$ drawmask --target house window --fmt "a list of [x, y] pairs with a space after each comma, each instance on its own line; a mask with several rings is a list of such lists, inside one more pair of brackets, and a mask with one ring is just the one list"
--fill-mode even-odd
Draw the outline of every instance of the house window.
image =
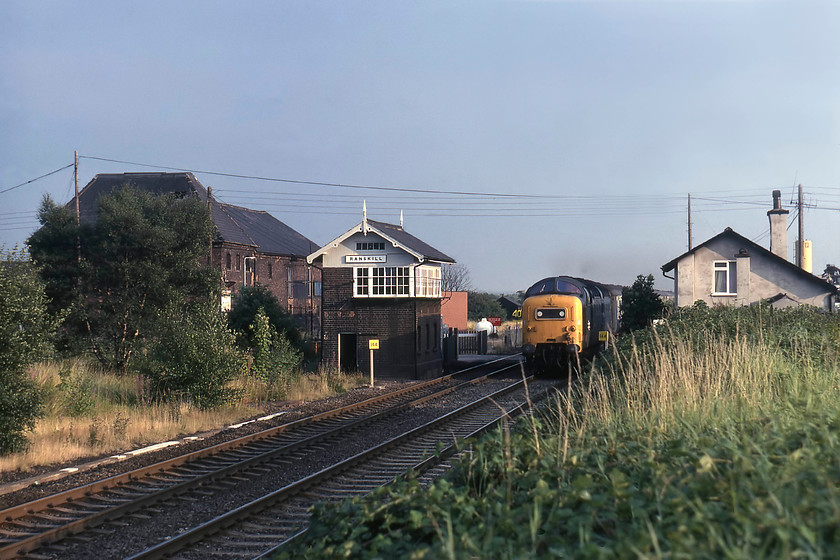
[[713, 266], [714, 275], [713, 282], [714, 282], [712, 295], [737, 295], [737, 278], [736, 261], [714, 261]]
[[236, 256], [236, 269], [237, 271], [241, 270], [241, 261], [240, 256], [238, 253]]
[[356, 251], [372, 251], [377, 250], [381, 251], [385, 249], [385, 242], [356, 242]]
[[355, 269], [355, 296], [411, 296], [411, 284], [410, 267], [361, 267]]
[[432, 267], [422, 266], [416, 268], [416, 279], [415, 284], [417, 297], [441, 297], [441, 271], [439, 267]]
[[269, 279], [271, 279], [273, 276], [273, 270], [272, 263], [268, 263], [267, 266], [267, 274]]
[[229, 270], [231, 269], [232, 262], [230, 253], [227, 253], [226, 256], [226, 269]]

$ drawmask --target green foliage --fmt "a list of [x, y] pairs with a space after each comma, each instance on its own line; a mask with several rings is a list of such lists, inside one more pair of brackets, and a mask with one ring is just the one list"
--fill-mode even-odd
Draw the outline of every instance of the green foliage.
[[506, 317], [506, 313], [504, 309], [497, 300], [498, 296], [489, 293], [479, 292], [468, 292], [468, 319], [474, 321], [479, 321], [483, 318], [494, 317]]
[[89, 415], [94, 412], [96, 405], [96, 384], [92, 377], [72, 372], [68, 363], [58, 371], [61, 380], [58, 388], [62, 396], [62, 403], [64, 412], [71, 417], [80, 417]]
[[678, 341], [688, 344], [692, 351], [698, 354], [715, 350], [708, 347], [711, 341], [722, 339], [742, 339], [751, 344], [767, 343], [771, 348], [781, 351], [793, 364], [814, 366], [819, 365], [827, 366], [838, 359], [838, 344], [840, 340], [840, 315], [823, 313], [815, 307], [802, 306], [776, 310], [764, 304], [745, 307], [720, 306], [710, 307], [700, 301], [693, 306], [680, 308], [667, 318], [663, 325], [634, 332], [631, 336], [622, 337], [616, 342], [620, 354], [627, 354], [632, 351], [651, 354], [657, 346], [674, 344]]
[[[698, 307], [669, 318], [667, 326], [637, 331], [648, 338], [625, 337], [626, 350], [607, 367], [590, 371], [533, 421], [525, 420], [512, 432], [500, 431], [473, 444], [447, 477], [424, 489], [411, 479], [377, 491], [372, 497], [316, 506], [307, 541], [281, 552], [279, 558], [501, 558], [832, 558], [840, 545], [840, 494], [836, 487], [840, 469], [840, 364], [837, 354], [839, 318], [805, 308], [779, 312], [764, 308], [714, 309]], [[629, 362], [639, 365], [635, 374], [626, 369]], [[683, 406], [698, 401], [701, 409]], [[662, 383], [672, 376], [671, 387]]]
[[264, 285], [258, 284], [254, 286], [242, 286], [233, 298], [231, 311], [227, 314], [229, 327], [240, 336], [240, 345], [244, 348], [255, 348], [254, 332], [252, 328], [259, 310], [262, 310], [270, 325], [276, 332], [281, 333], [291, 342], [299, 347], [302, 343], [302, 336], [292, 317], [283, 307], [275, 295]]
[[[66, 208], [58, 208], [46, 197], [38, 214], [43, 226], [28, 240], [34, 259], [43, 266], [43, 275], [58, 306], [70, 306], [73, 312], [69, 326], [76, 329], [75, 336], [84, 335], [97, 358], [108, 368], [127, 369], [137, 346], [154, 327], [163, 310], [177, 303], [208, 299], [219, 287], [217, 275], [204, 265], [213, 228], [208, 209], [197, 197], [178, 198], [173, 195], [157, 196], [127, 186], [99, 199], [99, 214], [95, 225], [76, 228]], [[76, 250], [77, 237], [81, 248], [81, 263]]]
[[200, 408], [209, 408], [230, 402], [238, 395], [227, 385], [234, 377], [243, 373], [245, 368], [245, 360], [241, 353], [236, 349], [234, 335], [228, 328], [221, 313], [212, 302], [196, 305], [189, 313], [183, 314], [177, 309], [171, 310], [159, 320], [155, 338], [140, 365], [140, 372], [151, 380], [153, 394], [159, 399], [177, 400], [182, 399], [190, 401]]
[[27, 375], [28, 368], [32, 363], [50, 357], [52, 350], [52, 342], [57, 323], [48, 313], [44, 286], [25, 254], [19, 251], [12, 251], [5, 254], [0, 262], [0, 351], [0, 455], [21, 450], [27, 446], [26, 432], [33, 429], [37, 418], [42, 415], [42, 400], [33, 381]]
[[288, 378], [294, 368], [301, 364], [301, 354], [293, 348], [287, 337], [276, 331], [262, 308], [258, 310], [250, 330], [252, 340], [254, 341], [252, 371], [255, 375], [266, 381], [273, 383], [284, 377]]
[[623, 288], [621, 307], [622, 327], [623, 331], [634, 331], [645, 327], [651, 324], [653, 320], [661, 317], [664, 309], [664, 304], [654, 289], [654, 277], [650, 274], [646, 276], [638, 275], [632, 286]]
[[75, 212], [68, 207], [57, 205], [49, 195], [44, 195], [38, 214], [39, 221], [43, 227], [34, 232], [27, 241], [30, 251], [40, 268], [41, 275], [45, 283], [45, 292], [49, 299], [48, 308], [52, 314], [69, 308], [78, 298], [78, 284], [80, 280], [79, 251], [78, 241], [83, 237], [87, 240], [91, 234], [90, 228], [77, 226]]

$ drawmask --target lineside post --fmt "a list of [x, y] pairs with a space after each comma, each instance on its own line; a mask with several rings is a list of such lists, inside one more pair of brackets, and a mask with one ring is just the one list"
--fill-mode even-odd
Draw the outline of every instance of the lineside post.
[[380, 343], [379, 339], [369, 339], [370, 361], [370, 387], [373, 388], [374, 386], [374, 351], [380, 349]]

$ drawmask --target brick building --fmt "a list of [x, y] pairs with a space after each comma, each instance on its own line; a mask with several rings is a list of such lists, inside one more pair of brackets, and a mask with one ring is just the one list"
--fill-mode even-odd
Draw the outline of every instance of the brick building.
[[365, 217], [361, 223], [308, 256], [307, 262], [320, 264], [323, 282], [322, 313], [322, 365], [343, 369], [369, 371], [370, 365], [369, 340], [380, 340], [380, 349], [375, 351], [375, 375], [408, 379], [422, 379], [438, 376], [442, 373], [441, 341], [441, 266], [454, 260], [406, 232], [401, 226], [369, 220]]
[[79, 194], [79, 214], [82, 222], [95, 222], [98, 212], [98, 198], [126, 185], [158, 195], [196, 196], [209, 203], [216, 232], [209, 249], [211, 265], [219, 270], [223, 285], [222, 308], [229, 309], [231, 297], [242, 285], [266, 285], [297, 320], [301, 327], [313, 336], [318, 336], [320, 329], [320, 270], [308, 264], [305, 258], [319, 246], [266, 212], [218, 202], [190, 172], [174, 173], [129, 173], [96, 175]]

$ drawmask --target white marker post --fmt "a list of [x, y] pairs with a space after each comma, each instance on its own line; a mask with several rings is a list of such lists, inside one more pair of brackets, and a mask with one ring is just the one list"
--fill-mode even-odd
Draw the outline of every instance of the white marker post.
[[369, 340], [370, 360], [370, 387], [373, 388], [374, 386], [374, 350], [379, 350], [380, 346], [380, 342], [378, 338]]

